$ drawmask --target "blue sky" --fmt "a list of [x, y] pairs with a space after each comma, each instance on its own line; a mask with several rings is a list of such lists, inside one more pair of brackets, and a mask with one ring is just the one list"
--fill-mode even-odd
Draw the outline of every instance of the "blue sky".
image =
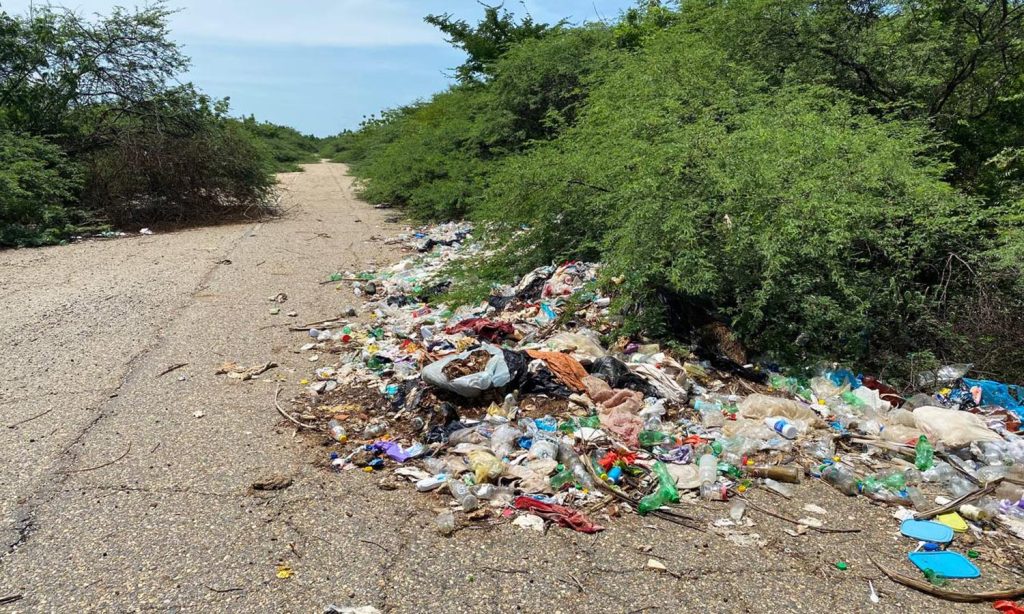
[[[431, 95], [449, 85], [449, 70], [463, 61], [459, 52], [447, 45], [438, 31], [421, 20], [427, 13], [447, 13], [475, 22], [484, 10], [473, 0], [171, 0], [170, 6], [182, 9], [171, 20], [172, 35], [192, 58], [191, 72], [184, 77], [212, 96], [231, 98], [233, 112], [292, 126], [323, 137], [357, 125], [364, 115]], [[620, 11], [634, 4], [634, 0], [508, 0], [505, 6], [517, 12], [528, 10], [538, 21], [555, 22], [565, 17], [576, 23], [617, 16]], [[108, 12], [112, 6], [143, 4], [134, 0], [70, 0], [55, 3], [86, 14]], [[0, 9], [19, 14], [28, 8], [32, 0], [0, 0]]]

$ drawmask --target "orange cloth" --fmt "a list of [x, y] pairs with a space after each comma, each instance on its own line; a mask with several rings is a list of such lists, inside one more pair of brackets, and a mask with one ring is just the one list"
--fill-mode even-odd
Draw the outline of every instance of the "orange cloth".
[[583, 379], [589, 375], [584, 367], [574, 358], [568, 354], [535, 350], [527, 350], [527, 354], [532, 358], [542, 360], [546, 363], [549, 369], [568, 387], [575, 392], [581, 392], [585, 390]]

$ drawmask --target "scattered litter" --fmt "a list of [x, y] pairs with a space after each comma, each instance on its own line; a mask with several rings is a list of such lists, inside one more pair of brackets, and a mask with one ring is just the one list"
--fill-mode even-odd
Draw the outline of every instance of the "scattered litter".
[[545, 528], [545, 524], [542, 517], [531, 514], [520, 514], [511, 523], [525, 529], [531, 529], [543, 533]]
[[291, 567], [286, 565], [278, 565], [276, 569], [276, 577], [280, 579], [288, 579], [292, 577], [294, 573]]
[[[386, 241], [413, 255], [381, 270], [337, 272], [326, 281], [360, 302], [358, 310], [346, 309], [344, 316], [296, 327], [295, 348], [313, 363], [296, 403], [306, 408], [280, 413], [300, 427], [324, 433], [332, 468], [391, 473], [402, 479], [385, 482], [445, 502], [436, 529], [445, 536], [473, 524], [507, 523], [543, 532], [548, 523], [587, 533], [605, 528], [595, 523], [633, 512], [720, 536], [740, 547], [764, 547], [768, 540], [747, 530], [758, 513], [788, 523], [782, 531], [793, 537], [861, 530], [842, 527], [834, 512], [802, 498], [808, 481], [891, 508], [901, 524], [927, 522], [930, 543], [939, 543], [956, 528], [962, 544], [997, 549], [1024, 532], [1024, 439], [1018, 435], [1019, 388], [967, 378], [970, 366], [952, 365], [931, 370], [918, 390], [897, 391], [875, 378], [833, 364], [802, 373], [781, 373], [768, 364], [742, 364], [625, 335], [609, 307], [610, 298], [599, 283], [602, 265], [576, 261], [540, 267], [474, 305], [445, 304], [441, 299], [450, 287], [449, 266], [482, 254], [484, 246], [469, 240], [471, 225], [454, 223], [422, 228]], [[274, 364], [245, 368], [230, 362], [220, 372], [241, 380], [256, 377]], [[690, 516], [698, 507], [714, 514], [712, 519]], [[916, 546], [904, 540], [901, 557]], [[939, 494], [949, 498], [946, 505], [933, 503]], [[895, 521], [881, 529], [896, 533]], [[872, 603], [879, 597], [869, 584]]]

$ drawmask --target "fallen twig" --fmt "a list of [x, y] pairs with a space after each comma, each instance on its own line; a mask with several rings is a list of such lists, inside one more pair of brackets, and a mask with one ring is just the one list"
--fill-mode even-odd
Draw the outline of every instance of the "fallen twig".
[[216, 593], [227, 593], [243, 591], [245, 589], [242, 587], [235, 587], [224, 589], [218, 589], [204, 584], [203, 586], [209, 590]]
[[78, 473], [92, 471], [109, 466], [123, 459], [130, 453], [132, 446], [132, 442], [129, 440], [126, 450], [117, 458], [99, 465], [83, 469], [74, 469], [65, 471], [64, 473]]
[[358, 540], [362, 543], [373, 545], [381, 549], [386, 553], [390, 554], [390, 550], [384, 546], [376, 542], [369, 540], [363, 539]]
[[746, 502], [748, 507], [754, 510], [776, 518], [782, 520], [789, 522], [795, 525], [806, 526], [810, 529], [823, 533], [856, 533], [861, 531], [861, 529], [855, 528], [838, 528], [818, 527], [806, 525], [802, 523], [798, 520], [764, 508], [754, 503], [748, 497], [742, 497]]
[[984, 487], [962, 496], [943, 506], [926, 511], [916, 513], [913, 518], [920, 519], [929, 519], [947, 512], [954, 511], [964, 504], [968, 502], [987, 495], [994, 491], [1003, 478], [998, 478], [991, 481]]
[[531, 572], [526, 569], [503, 569], [492, 567], [485, 566], [481, 568], [498, 573], [513, 574], [528, 574]]
[[897, 583], [940, 598], [961, 603], [977, 603], [1002, 600], [1014, 600], [1024, 596], [1024, 587], [999, 591], [995, 591], [976, 593], [965, 593], [940, 589], [933, 586], [927, 582], [898, 573], [885, 567], [868, 555], [869, 560], [885, 575], [891, 580]]
[[0, 598], [0, 605], [4, 605], [8, 604], [13, 603], [22, 599], [24, 595], [18, 594], [14, 594], [16, 595], [11, 595], [6, 597]]
[[179, 369], [188, 365], [188, 363], [179, 363], [171, 366], [166, 369], [156, 376], [157, 378], [161, 377], [169, 373]]
[[21, 425], [34, 420], [38, 418], [42, 417], [52, 412], [53, 408], [44, 411], [29, 418], [7, 425], [7, 429], [13, 429]]
[[275, 405], [280, 414], [293, 423], [303, 428], [310, 429], [318, 429], [320, 426], [306, 424], [293, 417], [282, 408], [279, 402], [279, 395], [281, 391], [281, 387], [279, 383], [276, 389], [274, 400]]

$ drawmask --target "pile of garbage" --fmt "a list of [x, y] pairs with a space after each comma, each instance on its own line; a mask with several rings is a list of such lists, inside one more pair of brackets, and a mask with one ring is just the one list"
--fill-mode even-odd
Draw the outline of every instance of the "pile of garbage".
[[1024, 393], [1019, 387], [968, 378], [970, 365], [952, 365], [921, 376], [921, 393], [906, 398], [876, 378], [832, 365], [809, 377], [790, 377], [720, 357], [713, 363], [667, 351], [656, 344], [617, 337], [618, 323], [597, 283], [599, 264], [580, 262], [537, 268], [513, 286], [496, 288], [481, 304], [454, 306], [435, 304], [451, 284], [443, 275], [451, 262], [480, 255], [480, 247], [467, 241], [472, 228], [462, 223], [424, 228], [391, 241], [415, 254], [382, 271], [337, 273], [327, 282], [342, 283], [365, 301], [362, 320], [339, 319], [299, 328], [311, 337], [301, 349], [322, 365], [307, 385], [307, 418], [315, 417], [337, 443], [330, 461], [338, 470], [384, 471], [412, 483], [417, 491], [450, 497], [451, 507], [437, 519], [438, 530], [447, 535], [473, 521], [505, 522], [542, 530], [549, 521], [584, 533], [603, 530], [592, 518], [599, 510], [652, 515], [692, 527], [695, 520], [684, 513], [686, 499], [725, 502], [733, 519], [742, 518], [749, 489], [762, 489], [788, 497], [805, 480], [823, 480], [845, 495], [866, 497], [899, 508], [904, 534], [936, 546], [911, 560], [937, 577], [966, 577], [978, 570], [968, 558], [943, 548], [956, 532], [985, 528], [1024, 538], [1024, 439], [1018, 436]]

